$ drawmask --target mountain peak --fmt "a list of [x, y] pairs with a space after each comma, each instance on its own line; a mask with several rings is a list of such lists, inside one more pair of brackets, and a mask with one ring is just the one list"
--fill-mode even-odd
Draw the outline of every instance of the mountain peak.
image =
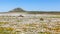
[[26, 11], [21, 8], [16, 8], [10, 11], [11, 12], [23, 12]]

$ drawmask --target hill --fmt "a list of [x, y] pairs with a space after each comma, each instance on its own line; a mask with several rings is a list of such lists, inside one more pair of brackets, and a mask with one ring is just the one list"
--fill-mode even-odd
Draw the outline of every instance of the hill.
[[16, 9], [12, 9], [12, 10], [8, 12], [11, 13], [22, 13], [20, 12], [31, 14], [59, 14], [60, 16], [60, 11], [26, 11], [21, 8], [14, 8]]
[[24, 12], [26, 11], [21, 8], [16, 8], [14, 9], [13, 9], [10, 11], [8, 12]]

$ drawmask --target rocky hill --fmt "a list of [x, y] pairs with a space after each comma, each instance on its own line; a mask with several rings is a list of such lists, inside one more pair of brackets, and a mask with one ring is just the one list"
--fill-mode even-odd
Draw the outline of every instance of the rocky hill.
[[18, 13], [24, 12], [22, 13], [34, 14], [53, 14], [58, 15], [59, 14], [60, 16], [60, 12], [58, 11], [26, 11], [21, 8], [17, 8], [10, 10], [9, 13], [11, 12], [12, 13], [17, 12], [15, 13], [19, 12]]
[[26, 11], [21, 8], [16, 8], [14, 9], [13, 9], [10, 11], [8, 12], [24, 12]]

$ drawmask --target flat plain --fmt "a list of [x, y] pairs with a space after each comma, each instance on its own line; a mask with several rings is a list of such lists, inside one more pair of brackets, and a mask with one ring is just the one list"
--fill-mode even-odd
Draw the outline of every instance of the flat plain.
[[48, 14], [32, 14], [18, 13], [7, 13], [3, 14], [0, 14], [0, 34], [60, 34], [60, 15]]

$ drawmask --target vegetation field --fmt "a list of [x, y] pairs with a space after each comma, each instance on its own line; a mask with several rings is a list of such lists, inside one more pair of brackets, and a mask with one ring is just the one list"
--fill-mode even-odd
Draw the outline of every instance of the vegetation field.
[[22, 15], [18, 16], [0, 16], [0, 34], [60, 34], [60, 15], [45, 15], [47, 16], [43, 15], [38, 15], [40, 16], [35, 15], [31, 16], [32, 15], [27, 16], [29, 15], [25, 16]]

